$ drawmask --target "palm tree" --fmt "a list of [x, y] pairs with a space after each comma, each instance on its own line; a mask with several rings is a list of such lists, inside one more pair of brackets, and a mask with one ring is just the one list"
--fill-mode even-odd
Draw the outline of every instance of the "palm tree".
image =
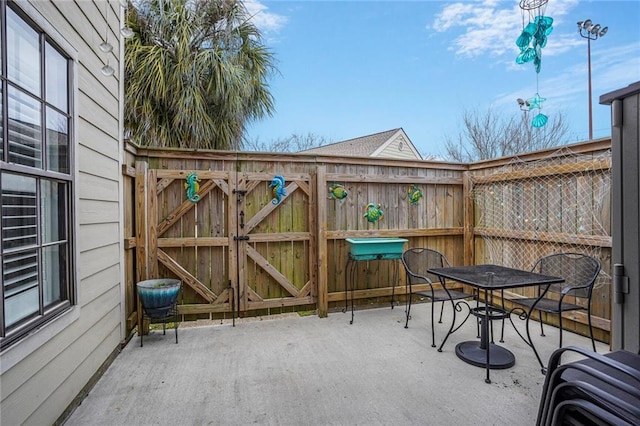
[[274, 107], [267, 80], [271, 72], [275, 71], [273, 54], [262, 45], [260, 33], [253, 23], [243, 3], [238, 0], [137, 0], [129, 4], [127, 23], [135, 34], [125, 42], [125, 129], [131, 141], [141, 146], [168, 147], [186, 147], [200, 149], [238, 149], [245, 129], [249, 122], [272, 114]]

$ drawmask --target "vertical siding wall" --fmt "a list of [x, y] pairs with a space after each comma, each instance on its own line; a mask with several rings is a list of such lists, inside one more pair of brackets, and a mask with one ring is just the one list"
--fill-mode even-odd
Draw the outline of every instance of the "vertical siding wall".
[[[75, 161], [73, 165], [76, 175], [74, 210], [75, 223], [77, 303], [73, 310], [2, 353], [3, 363], [1, 381], [1, 425], [31, 424], [53, 424], [87, 384], [100, 367], [118, 348], [123, 336], [121, 330], [121, 274], [120, 259], [122, 247], [120, 222], [121, 208], [121, 181], [119, 137], [119, 81], [118, 60], [120, 48], [118, 42], [120, 9], [117, 0], [110, 0], [108, 7], [109, 40], [115, 49], [108, 59], [116, 71], [115, 77], [104, 77], [100, 70], [107, 58], [98, 48], [107, 27], [104, 1], [15, 1], [19, 6], [76, 59], [73, 70], [77, 89], [75, 96]], [[8, 359], [12, 365], [7, 368]]]

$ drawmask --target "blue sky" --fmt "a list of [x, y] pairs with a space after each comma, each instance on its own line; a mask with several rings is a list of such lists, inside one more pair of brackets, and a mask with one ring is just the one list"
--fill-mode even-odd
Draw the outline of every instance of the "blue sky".
[[546, 100], [541, 111], [552, 119], [555, 114], [562, 113], [570, 128], [567, 144], [588, 139], [588, 98], [587, 41], [578, 35], [577, 22], [588, 18], [610, 28], [606, 35], [591, 43], [591, 53], [594, 138], [610, 136], [610, 107], [598, 104], [600, 95], [640, 81], [640, 1], [596, 1], [548, 0], [544, 14], [554, 19], [553, 30], [542, 53], [542, 69], [537, 75], [531, 62], [520, 66], [514, 62], [519, 52], [515, 42], [530, 17], [519, 8], [518, 1], [272, 1], [246, 1], [268, 47], [275, 55], [279, 72], [269, 80], [276, 110], [273, 116], [251, 125], [247, 137], [264, 142], [297, 134], [312, 134], [335, 142], [401, 127], [422, 154], [442, 155], [445, 137], [457, 137], [462, 129], [460, 123], [464, 110], [485, 113], [488, 109], [508, 117], [521, 115], [516, 98], [532, 98], [537, 91]]

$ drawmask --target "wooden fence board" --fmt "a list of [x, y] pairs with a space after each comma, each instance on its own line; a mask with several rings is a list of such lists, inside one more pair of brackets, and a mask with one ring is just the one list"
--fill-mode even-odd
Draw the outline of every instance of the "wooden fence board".
[[[570, 166], [539, 166], [532, 174], [547, 177], [545, 188], [522, 184], [532, 172], [519, 170], [504, 159], [466, 165], [444, 163], [370, 159], [350, 159], [288, 154], [280, 156], [255, 153], [196, 152], [139, 149], [139, 158], [132, 153], [123, 168], [135, 197], [127, 201], [136, 228], [125, 237], [125, 247], [137, 253], [126, 273], [136, 272], [136, 282], [149, 276], [155, 264], [159, 274], [174, 274], [186, 282], [180, 313], [187, 316], [226, 315], [239, 309], [245, 313], [316, 307], [320, 317], [344, 304], [345, 268], [349, 250], [346, 237], [402, 237], [410, 240], [406, 247], [423, 246], [441, 250], [454, 265], [491, 262], [510, 263], [524, 247], [541, 255], [543, 242], [590, 245], [602, 249], [604, 259], [610, 256], [611, 240], [607, 235], [590, 235], [596, 223], [590, 218], [580, 219], [580, 213], [602, 198], [607, 186], [586, 174], [581, 179], [571, 178], [568, 170], [606, 170], [611, 166], [598, 155], [608, 148], [600, 142], [572, 148], [577, 152], [593, 152], [593, 160], [576, 162]], [[393, 292], [394, 270], [390, 262], [357, 262], [356, 299], [364, 303], [381, 301]], [[606, 324], [610, 315], [608, 286], [605, 282], [596, 291], [598, 324]], [[185, 199], [184, 178], [194, 170], [201, 180], [200, 201], [195, 205]], [[269, 184], [275, 173], [285, 177], [287, 194], [279, 204], [273, 204]], [[377, 223], [369, 223], [363, 216], [367, 203], [381, 204], [386, 216]], [[328, 199], [328, 187], [335, 183], [343, 184], [350, 194], [343, 200]], [[494, 185], [495, 191], [473, 201], [473, 184]], [[424, 195], [416, 205], [410, 203], [407, 192], [411, 185], [417, 185]], [[157, 210], [155, 239], [149, 236], [154, 223], [144, 216], [149, 208]], [[488, 218], [475, 209], [495, 209], [500, 205], [502, 214]], [[578, 203], [576, 191], [592, 193], [591, 202]], [[606, 202], [598, 213], [605, 224], [610, 215]], [[562, 232], [551, 231], [551, 220], [562, 223]], [[579, 314], [571, 327], [584, 328]], [[537, 161], [545, 156], [535, 152], [528, 157]], [[399, 269], [399, 286], [404, 284], [404, 271]], [[533, 253], [522, 262], [534, 262]], [[610, 269], [610, 262], [603, 261], [603, 269]], [[486, 245], [493, 239], [491, 251]]]

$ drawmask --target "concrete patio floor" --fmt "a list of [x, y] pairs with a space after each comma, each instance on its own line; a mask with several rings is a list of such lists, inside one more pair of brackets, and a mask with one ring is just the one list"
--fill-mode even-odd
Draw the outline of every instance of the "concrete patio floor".
[[[293, 314], [236, 321], [235, 328], [229, 323], [203, 326], [180, 324], [178, 345], [171, 328], [164, 337], [161, 331], [153, 330], [141, 348], [139, 336], [133, 337], [81, 404], [66, 421], [66, 425], [330, 425], [534, 425], [544, 379], [532, 350], [521, 341], [509, 323], [505, 327], [505, 346], [516, 355], [516, 363], [512, 368], [491, 371], [492, 384], [484, 383], [485, 371], [460, 360], [455, 353], [456, 343], [476, 338], [476, 327], [472, 318], [450, 338], [441, 354], [431, 347], [429, 324], [430, 307], [427, 303], [412, 306], [412, 318], [408, 329], [404, 328], [404, 306], [357, 310], [354, 323], [349, 325], [350, 313], [332, 313], [326, 318]], [[546, 360], [558, 344], [558, 329], [545, 327], [546, 337], [539, 336], [537, 323], [533, 323], [532, 333], [541, 356]], [[565, 345], [590, 347], [589, 339], [564, 331]], [[436, 339], [443, 339], [450, 316], [436, 328]], [[608, 352], [608, 345], [598, 343], [598, 353]]]

